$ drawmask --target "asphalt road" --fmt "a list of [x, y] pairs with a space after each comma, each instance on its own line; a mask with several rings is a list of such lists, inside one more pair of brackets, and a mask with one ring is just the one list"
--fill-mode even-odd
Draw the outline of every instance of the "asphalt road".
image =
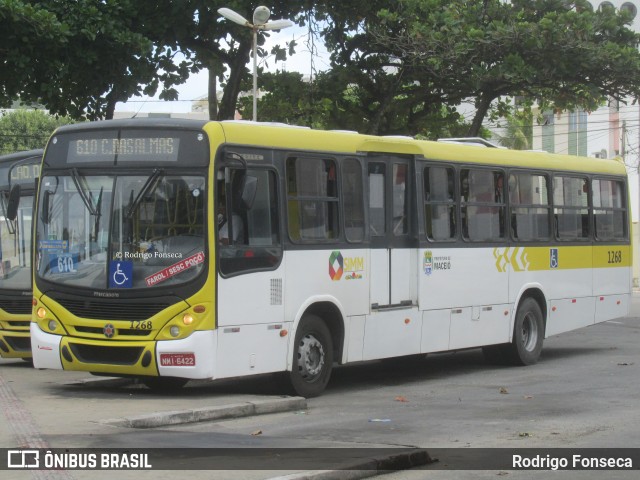
[[[275, 401], [281, 397], [272, 377], [210, 383], [191, 383], [179, 394], [157, 395], [141, 386], [125, 383], [77, 382], [89, 378], [83, 373], [35, 370], [24, 362], [0, 361], [0, 401], [5, 421], [0, 423], [0, 447], [13, 448], [24, 446], [60, 449], [74, 447], [137, 449], [163, 447], [169, 456], [174, 448], [283, 447], [360, 447], [417, 446], [427, 448], [640, 448], [640, 374], [640, 296], [634, 295], [631, 316], [546, 339], [540, 363], [529, 367], [501, 367], [486, 364], [479, 349], [415, 359], [374, 362], [336, 369], [325, 395], [307, 401], [307, 406], [280, 413], [142, 429], [115, 426], [106, 420], [250, 402]], [[53, 478], [78, 479], [136, 478], [173, 479], [183, 471], [142, 471], [0, 472], [3, 479]], [[508, 477], [513, 479], [548, 478], [549, 472], [491, 471], [451, 471], [430, 469], [399, 472], [381, 477], [386, 480]], [[190, 479], [264, 479], [293, 473], [293, 470], [233, 470], [188, 471]], [[553, 472], [560, 479], [637, 478], [637, 472], [564, 472]]]

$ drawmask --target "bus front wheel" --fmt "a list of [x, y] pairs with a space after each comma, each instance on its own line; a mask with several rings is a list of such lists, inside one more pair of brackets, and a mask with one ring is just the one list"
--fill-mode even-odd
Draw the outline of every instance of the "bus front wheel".
[[537, 301], [530, 297], [524, 299], [518, 309], [515, 321], [513, 339], [511, 343], [506, 345], [502, 353], [511, 364], [520, 365], [531, 365], [536, 363], [540, 356], [543, 345], [544, 335], [544, 321], [542, 311]]
[[308, 313], [302, 319], [296, 333], [293, 355], [293, 361], [292, 370], [289, 375], [289, 383], [294, 393], [308, 399], [320, 395], [324, 390], [330, 378], [333, 360], [333, 348], [330, 331], [320, 317]]

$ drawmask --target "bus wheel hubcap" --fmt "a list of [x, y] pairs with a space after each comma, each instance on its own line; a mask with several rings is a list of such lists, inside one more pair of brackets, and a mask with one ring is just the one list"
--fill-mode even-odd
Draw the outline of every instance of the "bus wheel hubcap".
[[300, 343], [298, 351], [298, 368], [303, 378], [311, 380], [320, 374], [324, 365], [324, 349], [320, 341], [317, 340], [314, 336], [309, 334], [303, 337]]

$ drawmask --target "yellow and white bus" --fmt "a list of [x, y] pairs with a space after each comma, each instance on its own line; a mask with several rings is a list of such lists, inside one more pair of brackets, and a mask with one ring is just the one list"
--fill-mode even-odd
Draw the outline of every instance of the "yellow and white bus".
[[29, 334], [32, 309], [32, 273], [31, 269], [32, 251], [31, 247], [32, 229], [32, 213], [34, 206], [35, 189], [43, 153], [43, 149], [18, 152], [0, 157], [0, 357], [31, 359], [31, 348]]
[[627, 177], [623, 164], [617, 161], [490, 148], [244, 122], [205, 122], [139, 119], [61, 126], [49, 141], [43, 161], [36, 226], [32, 342], [34, 366], [141, 378], [150, 387], [180, 386], [190, 379], [218, 379], [281, 371], [295, 393], [308, 397], [320, 394], [327, 384], [333, 365], [483, 346], [487, 356], [525, 365], [537, 362], [545, 337], [628, 314], [632, 276]]

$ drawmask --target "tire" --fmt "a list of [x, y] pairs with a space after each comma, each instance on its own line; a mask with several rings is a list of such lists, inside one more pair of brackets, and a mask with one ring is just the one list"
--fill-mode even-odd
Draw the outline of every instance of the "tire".
[[542, 311], [537, 301], [530, 297], [524, 299], [520, 305], [517, 312], [514, 327], [513, 339], [511, 343], [504, 346], [503, 354], [508, 362], [514, 365], [520, 365], [522, 366], [536, 364], [542, 351], [544, 336], [544, 321]]
[[306, 398], [316, 397], [323, 392], [330, 378], [333, 360], [333, 346], [330, 332], [325, 323], [316, 315], [308, 314], [302, 318], [296, 333], [293, 355], [292, 370], [288, 375], [288, 380], [293, 393]]
[[141, 378], [141, 382], [148, 388], [156, 392], [161, 393], [174, 392], [172, 391], [180, 390], [190, 379], [175, 377], [145, 377]]

